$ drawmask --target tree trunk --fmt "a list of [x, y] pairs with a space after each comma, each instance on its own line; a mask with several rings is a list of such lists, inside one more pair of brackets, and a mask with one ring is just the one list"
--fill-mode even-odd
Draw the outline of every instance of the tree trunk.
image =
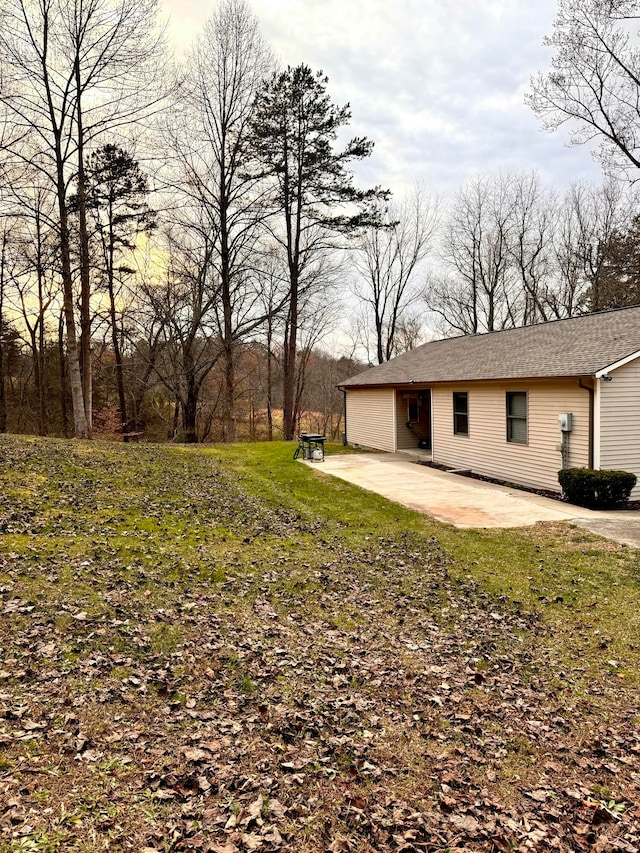
[[80, 299], [80, 364], [82, 383], [82, 391], [88, 438], [91, 434], [92, 422], [92, 375], [90, 299], [90, 273], [89, 240], [86, 205], [86, 184], [84, 164], [84, 141], [83, 118], [81, 103], [81, 87], [79, 57], [76, 55], [75, 72], [77, 107], [76, 112], [78, 168], [77, 175], [77, 196], [79, 227], [80, 251], [81, 290]]
[[224, 380], [223, 401], [223, 441], [227, 443], [233, 443], [237, 441], [237, 424], [235, 414], [235, 360], [233, 343], [228, 344], [225, 340]]
[[[146, 391], [148, 390], [148, 382], [154, 370], [156, 361], [155, 347], [150, 347], [149, 358], [145, 366], [145, 370], [143, 375], [139, 382], [139, 389], [137, 393], [132, 393], [133, 405], [133, 410], [132, 414], [134, 431], [137, 433], [142, 429], [143, 425], [141, 421], [141, 411]], [[178, 419], [176, 415], [175, 420], [175, 425], [177, 426]]]
[[233, 334], [231, 264], [229, 245], [229, 225], [228, 220], [229, 200], [225, 183], [227, 179], [226, 156], [226, 135], [222, 127], [221, 156], [219, 184], [220, 246], [221, 297], [223, 314], [224, 381], [223, 396], [223, 442], [234, 443], [237, 439], [237, 428], [235, 414], [235, 358]]
[[114, 256], [115, 240], [113, 228], [113, 212], [112, 199], [109, 199], [109, 227], [108, 259], [107, 266], [108, 290], [112, 339], [116, 370], [116, 377], [121, 428], [123, 433], [124, 441], [128, 442], [128, 435], [127, 414], [122, 356], [118, 333], [114, 287]]
[[40, 215], [38, 210], [36, 216], [36, 267], [38, 294], [38, 319], [35, 326], [30, 330], [37, 398], [37, 412], [38, 434], [43, 436], [48, 434], [48, 420], [46, 414], [46, 398], [44, 368], [44, 317], [45, 313], [44, 296], [44, 277], [45, 273], [42, 252], [42, 237]]
[[6, 249], [7, 237], [6, 230], [3, 234], [0, 258], [0, 433], [6, 433], [7, 425], [7, 414], [5, 384], [4, 353], [4, 344], [3, 340], [4, 328], [4, 316], [3, 312], [4, 302], [4, 292], [6, 268]]
[[[4, 368], [4, 349], [2, 341], [2, 332], [0, 331], [0, 433], [6, 433], [7, 429], [7, 415]], [[2, 328], [0, 323], [0, 329]]]
[[63, 168], [63, 161], [60, 149], [59, 137], [56, 141], [57, 179], [57, 195], [60, 231], [60, 246], [63, 292], [63, 306], [66, 328], [67, 362], [71, 391], [75, 438], [89, 439], [89, 428], [84, 405], [83, 390], [74, 311], [74, 300], [70, 253], [70, 242], [65, 191], [66, 187]]
[[32, 356], [34, 376], [34, 380], [38, 402], [37, 407], [37, 423], [38, 435], [42, 436], [46, 434], [43, 411], [43, 394], [41, 368], [41, 364], [38, 351], [37, 328], [29, 326], [30, 345]]
[[63, 434], [66, 439], [69, 435], [69, 426], [66, 391], [66, 363], [64, 343], [64, 319], [62, 311], [59, 318], [58, 331], [59, 374], [60, 388], [60, 400]]
[[273, 441], [273, 412], [272, 408], [273, 386], [273, 367], [272, 344], [272, 322], [271, 317], [269, 315], [267, 337], [267, 383], [266, 396], [268, 441]]
[[110, 311], [112, 327], [112, 344], [114, 353], [116, 372], [116, 377], [119, 407], [120, 422], [125, 443], [128, 441], [128, 431], [126, 401], [124, 382], [124, 375], [121, 351], [116, 324], [116, 316], [115, 299], [112, 280], [109, 284]]
[[41, 429], [41, 435], [48, 435], [49, 429], [48, 394], [47, 369], [47, 359], [43, 332], [44, 328], [44, 314], [40, 318], [38, 340], [38, 358], [40, 380], [38, 402], [38, 412], [39, 422]]
[[385, 363], [385, 355], [383, 337], [383, 323], [376, 306], [375, 327], [376, 325], [376, 351], [378, 363], [379, 364]]
[[183, 411], [183, 438], [184, 442], [189, 444], [198, 442], [197, 429], [197, 407], [199, 394], [197, 385], [193, 382], [189, 382], [186, 398]]
[[291, 291], [288, 324], [285, 335], [283, 358], [283, 436], [286, 441], [293, 440], [295, 433], [296, 362], [298, 319], [298, 288], [297, 275], [291, 274]]
[[172, 427], [169, 433], [168, 438], [171, 440], [175, 439], [178, 431], [180, 416], [181, 403], [177, 396], [176, 396], [174, 405], [174, 409], [172, 423]]

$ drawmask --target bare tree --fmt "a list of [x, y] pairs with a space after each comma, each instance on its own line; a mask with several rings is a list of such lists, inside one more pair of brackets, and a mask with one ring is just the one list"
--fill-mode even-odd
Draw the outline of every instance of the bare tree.
[[[300, 292], [299, 331], [299, 342], [295, 372], [296, 380], [294, 396], [294, 423], [299, 431], [305, 405], [304, 401], [307, 384], [309, 362], [315, 349], [337, 324], [343, 307], [336, 293], [338, 284], [344, 274], [338, 257], [325, 256], [320, 263], [316, 263], [313, 269], [307, 269], [307, 278], [313, 272], [313, 281], [303, 280]], [[288, 335], [285, 321], [285, 341]]]
[[5, 316], [5, 292], [10, 274], [9, 269], [8, 248], [10, 240], [10, 225], [5, 218], [2, 223], [2, 230], [0, 234], [0, 433], [5, 433], [7, 429], [7, 408], [5, 384], [5, 355], [6, 343], [5, 339], [9, 328], [9, 323]]
[[472, 334], [541, 322], [575, 313], [578, 283], [575, 279], [575, 259], [578, 245], [562, 245], [562, 241], [575, 238], [577, 222], [569, 216], [567, 202], [559, 206], [555, 194], [545, 189], [536, 173], [506, 173], [493, 176], [477, 177], [454, 197], [444, 230], [441, 253], [441, 268], [432, 274], [426, 297], [427, 305], [443, 322], [445, 331]]
[[261, 328], [263, 337], [266, 362], [265, 393], [267, 424], [267, 439], [272, 442], [274, 435], [274, 420], [273, 416], [275, 377], [278, 361], [276, 351], [276, 342], [281, 335], [284, 319], [280, 313], [288, 292], [288, 279], [286, 267], [281, 251], [277, 245], [271, 245], [260, 256], [256, 270], [260, 283], [259, 287], [263, 313], [265, 321]]
[[[88, 238], [84, 194], [84, 148], [106, 130], [114, 131], [152, 112], [159, 102], [151, 83], [162, 78], [159, 60], [161, 41], [155, 26], [156, 0], [91, 0], [70, 5], [63, 0], [7, 0], [0, 36], [0, 55], [4, 74], [0, 100], [11, 132], [4, 141], [4, 148], [17, 161], [36, 169], [49, 181], [56, 194], [69, 375], [71, 386], [75, 436], [88, 438], [91, 430], [89, 280]], [[71, 259], [72, 249], [66, 196], [72, 179], [77, 179], [80, 215], [80, 323], [82, 340], [79, 348], [75, 312], [75, 277]]]
[[[513, 177], [511, 184], [512, 204], [508, 237], [508, 248], [516, 280], [521, 290], [519, 297], [514, 300], [511, 310], [514, 325], [528, 325], [550, 319], [552, 314], [549, 302], [555, 290], [554, 261], [554, 232], [556, 221], [556, 200], [554, 195], [543, 188], [537, 173], [531, 172]], [[519, 288], [515, 283], [514, 290]]]
[[[126, 305], [126, 323], [122, 323], [123, 343], [123, 371], [126, 376], [127, 409], [133, 433], [138, 433], [144, 428], [143, 413], [146, 401], [153, 408], [154, 389], [162, 383], [155, 366], [166, 349], [167, 327], [165, 312], [164, 289], [169, 286], [165, 280], [161, 280], [158, 268], [158, 245], [147, 242], [145, 252], [135, 252], [136, 269], [135, 274], [136, 287], [128, 288], [125, 283], [123, 288]], [[163, 243], [160, 243], [160, 258], [165, 256]], [[166, 248], [166, 256], [170, 259], [170, 248]]]
[[441, 253], [444, 270], [431, 278], [426, 295], [428, 308], [441, 318], [450, 330], [463, 334], [474, 334], [484, 331], [493, 331], [513, 325], [513, 307], [514, 295], [511, 289], [510, 269], [509, 232], [513, 206], [510, 176], [476, 177], [455, 195], [445, 226]]
[[37, 428], [40, 435], [48, 435], [49, 425], [47, 383], [47, 369], [46, 325], [48, 312], [59, 296], [58, 251], [55, 223], [55, 198], [51, 197], [50, 186], [38, 186], [35, 182], [29, 199], [22, 194], [20, 211], [16, 219], [19, 242], [16, 248], [19, 255], [14, 283], [15, 301], [21, 316], [31, 354], [37, 402]]
[[254, 289], [256, 278], [252, 274], [255, 246], [260, 234], [260, 223], [264, 213], [260, 205], [261, 180], [249, 166], [252, 155], [248, 141], [249, 123], [257, 91], [272, 66], [271, 56], [260, 34], [257, 20], [245, 0], [223, 0], [206, 24], [203, 32], [186, 64], [180, 109], [172, 117], [170, 132], [176, 165], [175, 188], [185, 200], [178, 215], [184, 228], [192, 217], [196, 222], [208, 219], [213, 248], [212, 261], [218, 280], [218, 322], [224, 357], [223, 436], [226, 441], [236, 441], [235, 390], [236, 351], [241, 340], [247, 337], [264, 320], [259, 310], [259, 292]]
[[[601, 289], [607, 261], [607, 247], [615, 234], [625, 230], [632, 221], [638, 209], [634, 191], [613, 180], [609, 180], [600, 185], [578, 183], [572, 186], [567, 193], [560, 208], [556, 242], [556, 253], [559, 277], [558, 300], [563, 316], [599, 309], [601, 305]], [[554, 313], [558, 317], [559, 312], [556, 306]]]
[[371, 361], [371, 348], [379, 365], [403, 350], [399, 333], [401, 327], [412, 321], [410, 310], [417, 301], [420, 288], [418, 281], [422, 262], [428, 254], [437, 225], [438, 205], [436, 200], [428, 198], [422, 186], [415, 186], [412, 192], [406, 196], [402, 203], [389, 205], [380, 217], [380, 223], [371, 225], [356, 239], [355, 266], [359, 274], [354, 284], [354, 293], [366, 309], [365, 329], [372, 325], [373, 341], [365, 333], [363, 341]]
[[546, 295], [551, 317], [557, 319], [571, 317], [584, 312], [586, 284], [583, 260], [583, 243], [584, 235], [582, 218], [575, 204], [577, 187], [573, 186], [559, 204], [554, 237], [554, 264], [556, 272], [556, 287]]
[[549, 130], [553, 131], [567, 124], [575, 145], [600, 141], [599, 157], [606, 170], [634, 170], [640, 167], [640, 55], [633, 30], [640, 18], [637, 0], [560, 0], [552, 35], [544, 41], [555, 50], [550, 71], [532, 79], [527, 101]]
[[429, 339], [420, 316], [405, 316], [397, 326], [396, 333], [398, 341], [398, 352], [404, 352], [411, 351]]
[[215, 311], [218, 297], [218, 291], [213, 259], [215, 250], [205, 221], [200, 230], [200, 242], [195, 241], [193, 228], [188, 232], [175, 230], [167, 235], [165, 253], [169, 258], [163, 282], [154, 277], [142, 284], [144, 295], [156, 321], [160, 327], [163, 340], [163, 357], [156, 357], [154, 368], [164, 385], [174, 396], [182, 417], [182, 432], [185, 443], [196, 443], [199, 439], [197, 424], [203, 389], [208, 376], [222, 356]]
[[343, 425], [344, 403], [343, 393], [337, 387], [341, 382], [361, 371], [365, 365], [347, 357], [338, 355], [334, 348], [326, 344], [315, 347], [309, 356], [306, 371], [306, 412], [302, 412], [303, 422], [310, 431], [325, 435], [332, 441], [339, 440]]

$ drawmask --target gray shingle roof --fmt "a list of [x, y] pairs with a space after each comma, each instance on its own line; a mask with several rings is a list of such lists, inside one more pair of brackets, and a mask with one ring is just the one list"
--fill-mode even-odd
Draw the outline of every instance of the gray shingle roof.
[[369, 369], [343, 382], [340, 387], [392, 385], [414, 382], [427, 383], [500, 379], [590, 376], [628, 356], [640, 351], [640, 306], [636, 306], [497, 332], [452, 338], [429, 342], [384, 364]]

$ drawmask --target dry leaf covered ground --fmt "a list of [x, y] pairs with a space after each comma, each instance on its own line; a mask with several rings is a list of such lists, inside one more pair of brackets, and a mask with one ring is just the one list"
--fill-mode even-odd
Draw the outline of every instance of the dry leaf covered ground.
[[640, 843], [640, 731], [638, 707], [640, 567], [637, 552], [565, 526], [542, 526], [526, 531], [455, 531], [292, 462], [289, 444], [215, 449], [130, 446], [1, 437], [0, 459], [0, 851], [290, 851], [294, 853], [353, 851], [637, 851]]

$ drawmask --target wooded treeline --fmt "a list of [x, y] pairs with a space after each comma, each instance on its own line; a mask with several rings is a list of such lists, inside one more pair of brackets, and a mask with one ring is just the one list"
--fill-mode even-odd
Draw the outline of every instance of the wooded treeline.
[[571, 317], [577, 314], [634, 305], [640, 302], [638, 283], [638, 196], [634, 189], [611, 179], [599, 186], [576, 183], [562, 196], [544, 187], [536, 173], [477, 177], [453, 197], [443, 224], [440, 247], [441, 267], [437, 273], [431, 273], [424, 298], [445, 329], [460, 334], [471, 334]]
[[358, 189], [351, 170], [372, 153], [373, 142], [359, 135], [339, 146], [352, 113], [330, 101], [327, 77], [305, 65], [279, 70], [246, 0], [221, 0], [186, 59], [179, 66], [169, 59], [155, 0], [4, 0], [0, 30], [2, 179], [0, 186], [0, 431], [187, 441], [292, 438], [301, 427], [339, 437], [343, 398], [334, 386], [369, 363], [380, 363], [421, 342], [433, 328], [444, 334], [478, 333], [639, 302], [639, 207], [633, 190], [612, 178], [599, 187], [576, 184], [561, 198], [532, 173], [476, 177], [447, 202], [433, 198], [420, 186], [396, 201], [383, 188]]
[[358, 190], [353, 183], [350, 164], [371, 154], [372, 142], [357, 136], [340, 149], [336, 137], [350, 121], [349, 107], [336, 107], [327, 95], [327, 78], [304, 65], [279, 71], [244, 0], [220, 2], [189, 56], [179, 68], [169, 63], [154, 0], [92, 0], [76, 5], [60, 0], [8, 0], [3, 9], [0, 48], [2, 67], [3, 147], [0, 382], [0, 427], [89, 436], [108, 422], [126, 437], [161, 433], [191, 442], [210, 436], [230, 442], [238, 438], [238, 418], [244, 422], [243, 436], [277, 432], [290, 439], [301, 423], [311, 386], [315, 386], [314, 416], [332, 433], [339, 431], [340, 394], [320, 392], [327, 375], [337, 381], [355, 369], [330, 358], [320, 377], [313, 374], [328, 359], [315, 347], [333, 319], [330, 290], [338, 279], [340, 250], [351, 232], [375, 222], [387, 193], [378, 188]]

